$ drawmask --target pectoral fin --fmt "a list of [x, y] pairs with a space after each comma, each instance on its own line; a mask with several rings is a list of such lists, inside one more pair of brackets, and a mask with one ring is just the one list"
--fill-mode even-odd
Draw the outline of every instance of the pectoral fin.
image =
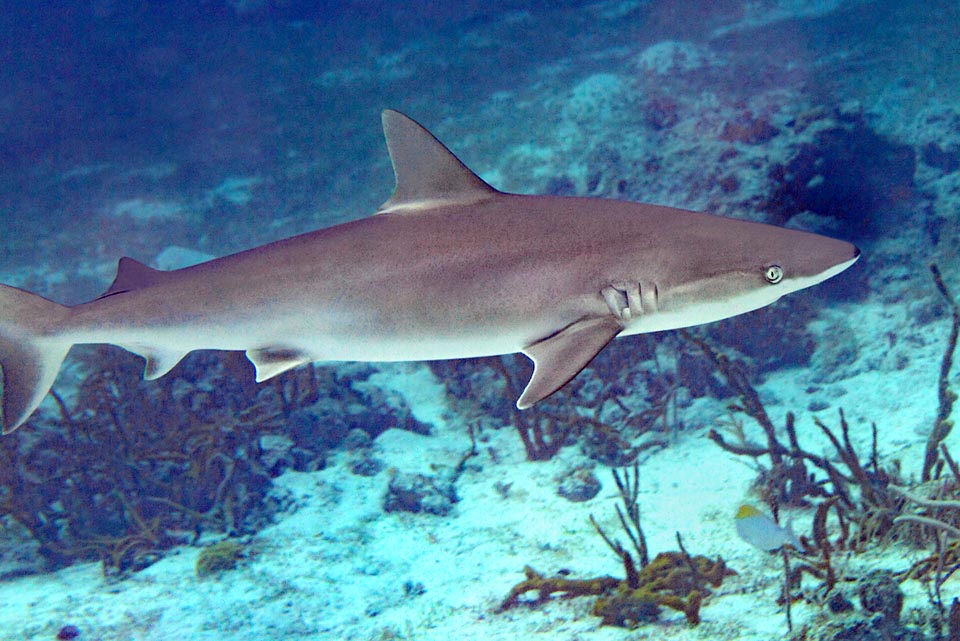
[[580, 319], [552, 335], [533, 344], [521, 351], [534, 362], [534, 371], [532, 377], [517, 402], [518, 409], [525, 409], [552, 394], [572, 379], [622, 330], [622, 326], [612, 317]]

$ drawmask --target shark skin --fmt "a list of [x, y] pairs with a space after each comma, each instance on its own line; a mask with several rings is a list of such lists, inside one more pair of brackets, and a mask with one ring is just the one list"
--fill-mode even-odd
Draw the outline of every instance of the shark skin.
[[71, 345], [109, 342], [146, 358], [144, 376], [151, 380], [167, 373], [191, 350], [243, 350], [254, 364], [259, 382], [311, 361], [411, 361], [478, 357], [523, 352], [534, 362], [534, 374], [516, 404], [523, 410], [553, 393], [575, 376], [615, 337], [692, 326], [751, 311], [842, 272], [856, 262], [860, 251], [850, 243], [806, 232], [655, 205], [601, 199], [516, 195], [496, 191], [473, 173], [424, 128], [399, 112], [386, 110], [381, 117], [397, 182], [393, 195], [373, 216], [297, 236], [179, 270], [158, 271], [127, 257], [120, 260], [115, 281], [101, 297], [70, 308], [13, 287], [0, 284], [0, 425], [7, 434], [25, 422], [47, 394]]

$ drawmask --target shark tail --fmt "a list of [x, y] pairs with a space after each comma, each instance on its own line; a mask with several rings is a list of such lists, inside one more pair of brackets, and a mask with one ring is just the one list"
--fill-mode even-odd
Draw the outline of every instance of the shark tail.
[[10, 286], [0, 285], [0, 427], [4, 434], [12, 432], [26, 421], [50, 390], [71, 344], [57, 337], [57, 328], [69, 313], [69, 308], [36, 295]]

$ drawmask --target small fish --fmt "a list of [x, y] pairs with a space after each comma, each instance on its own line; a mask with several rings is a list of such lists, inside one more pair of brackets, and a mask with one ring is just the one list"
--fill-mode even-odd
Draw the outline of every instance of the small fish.
[[765, 551], [775, 551], [786, 545], [789, 545], [800, 551], [804, 548], [789, 525], [785, 528], [780, 526], [769, 516], [750, 505], [741, 505], [736, 514], [735, 519], [737, 532], [741, 539], [754, 546]]

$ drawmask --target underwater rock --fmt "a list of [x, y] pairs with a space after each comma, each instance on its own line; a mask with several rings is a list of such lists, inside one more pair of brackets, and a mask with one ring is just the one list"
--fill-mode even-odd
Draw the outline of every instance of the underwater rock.
[[600, 144], [592, 150], [587, 160], [587, 165], [589, 169], [586, 186], [587, 192], [593, 195], [608, 197], [624, 196], [628, 185], [622, 177], [630, 175], [629, 169], [621, 154], [617, 149], [605, 144]]
[[822, 384], [835, 382], [856, 374], [858, 365], [859, 349], [859, 341], [856, 333], [850, 325], [842, 320], [838, 319], [830, 325], [828, 330], [822, 333], [812, 359], [813, 369], [812, 379], [815, 383]]
[[374, 476], [384, 469], [385, 465], [383, 461], [371, 455], [370, 450], [373, 441], [368, 433], [360, 429], [352, 429], [344, 440], [343, 446], [350, 454], [349, 468], [352, 474], [360, 476], [370, 477]]
[[80, 631], [78, 627], [73, 625], [65, 625], [57, 632], [56, 639], [59, 641], [68, 641], [76, 639], [80, 636]]
[[296, 443], [307, 445], [313, 449], [318, 449], [322, 451], [334, 449], [341, 444], [351, 429], [342, 416], [337, 413], [334, 408], [320, 407], [316, 406], [292, 412], [286, 422], [287, 432]]
[[374, 476], [384, 469], [385, 465], [380, 459], [370, 456], [364, 456], [355, 460], [350, 463], [350, 470], [354, 475], [369, 477]]
[[390, 480], [384, 506], [386, 512], [402, 511], [414, 513], [424, 512], [440, 516], [448, 515], [458, 500], [454, 484], [448, 480], [439, 477], [420, 474], [398, 473]]
[[326, 468], [325, 454], [301, 447], [297, 447], [294, 441], [285, 435], [281, 434], [265, 434], [260, 437], [260, 462], [271, 478], [275, 478], [288, 469], [292, 469], [301, 472], [312, 472]]
[[413, 597], [422, 595], [426, 593], [426, 589], [423, 583], [409, 580], [403, 582], [403, 590], [404, 596]]
[[918, 629], [896, 626], [890, 627], [883, 615], [877, 614], [868, 619], [853, 618], [843, 621], [833, 621], [817, 630], [805, 630], [800, 634], [791, 638], [795, 641], [860, 641], [925, 641], [926, 636]]
[[944, 319], [946, 310], [940, 301], [929, 298], [913, 302], [908, 305], [909, 315], [915, 325], [922, 327]]
[[493, 365], [494, 359], [499, 359], [517, 380], [526, 380], [515, 366], [516, 359], [507, 356], [464, 360], [433, 361], [427, 364], [431, 370], [445, 385], [450, 396], [456, 400], [475, 407], [479, 422], [497, 427], [512, 421], [510, 404], [504, 401], [512, 392], [506, 388], [504, 381]]
[[677, 382], [684, 387], [692, 398], [712, 397], [717, 398], [728, 398], [731, 394], [729, 390], [715, 374], [715, 368], [707, 361], [697, 354], [687, 350], [682, 350], [677, 354], [676, 365], [676, 374]]
[[930, 142], [923, 147], [921, 153], [922, 161], [927, 165], [941, 170], [945, 173], [952, 173], [960, 168], [960, 151], [953, 149], [948, 150], [933, 142]]
[[592, 370], [598, 378], [605, 382], [617, 380], [637, 364], [646, 361], [655, 361], [657, 354], [657, 346], [664, 340], [663, 336], [647, 334], [641, 334], [631, 337], [629, 341], [612, 341], [590, 364], [587, 370]]
[[255, 520], [249, 519], [244, 523], [249, 526], [249, 531], [256, 531], [272, 523], [276, 523], [281, 516], [295, 513], [303, 506], [289, 489], [279, 484], [272, 484], [268, 493], [262, 501], [262, 516]]
[[300, 472], [314, 472], [326, 468], [327, 463], [325, 455], [303, 447], [294, 447], [289, 451], [293, 458], [293, 470]]
[[295, 443], [286, 436], [278, 434], [265, 434], [260, 437], [259, 443], [261, 450], [260, 461], [272, 479], [280, 475], [287, 469], [295, 465], [295, 461], [291, 451]]
[[592, 468], [581, 467], [572, 471], [561, 480], [557, 491], [559, 495], [572, 502], [585, 502], [595, 497], [599, 492], [602, 487], [601, 483], [594, 473]]
[[585, 456], [604, 465], [611, 467], [621, 467], [631, 464], [636, 457], [636, 452], [631, 442], [624, 438], [614, 430], [604, 429], [591, 425], [580, 437], [580, 446]]
[[25, 526], [9, 515], [0, 517], [0, 532], [4, 533], [0, 541], [0, 581], [41, 573], [44, 569], [45, 563], [41, 554], [39, 542], [31, 536], [30, 532]]
[[661, 76], [674, 76], [704, 69], [722, 64], [712, 50], [707, 46], [687, 41], [664, 40], [646, 48], [634, 59], [633, 64], [640, 73]]
[[861, 605], [865, 611], [873, 613], [881, 613], [889, 624], [896, 624], [899, 620], [903, 605], [904, 596], [898, 584], [889, 571], [883, 570], [875, 570], [859, 581], [858, 590]]
[[399, 429], [423, 435], [429, 435], [432, 431], [430, 425], [415, 418], [404, 396], [395, 390], [390, 390], [369, 380], [378, 370], [365, 364], [348, 364], [338, 368], [336, 379], [338, 386], [349, 387], [350, 394], [339, 403], [336, 409], [346, 423], [349, 429], [360, 429], [368, 433], [372, 439], [390, 429]]
[[834, 591], [827, 603], [829, 608], [837, 617], [818, 628], [805, 631], [802, 637], [794, 636], [805, 641], [892, 641], [924, 641], [926, 637], [920, 629], [900, 624], [900, 618], [904, 597], [896, 580], [888, 570], [874, 570], [861, 579], [856, 588], [859, 602], [863, 610], [855, 612], [849, 599], [840, 591]]
[[330, 389], [334, 390], [330, 395], [309, 406], [292, 411], [286, 420], [285, 431], [294, 441], [296, 445], [312, 451], [323, 452], [343, 447], [349, 450], [357, 449], [365, 441], [370, 441], [389, 429], [400, 429], [420, 434], [429, 434], [429, 426], [417, 420], [406, 405], [399, 407], [391, 403], [383, 392], [370, 386], [359, 389], [353, 383], [367, 379], [374, 370], [369, 368], [338, 369], [328, 373]]
[[829, 610], [834, 613], [838, 613], [851, 611], [854, 607], [850, 600], [839, 590], [834, 590], [831, 593], [827, 601], [827, 605]]
[[372, 443], [372, 439], [366, 431], [354, 428], [349, 431], [343, 442], [343, 445], [346, 450], [352, 452], [369, 448]]

